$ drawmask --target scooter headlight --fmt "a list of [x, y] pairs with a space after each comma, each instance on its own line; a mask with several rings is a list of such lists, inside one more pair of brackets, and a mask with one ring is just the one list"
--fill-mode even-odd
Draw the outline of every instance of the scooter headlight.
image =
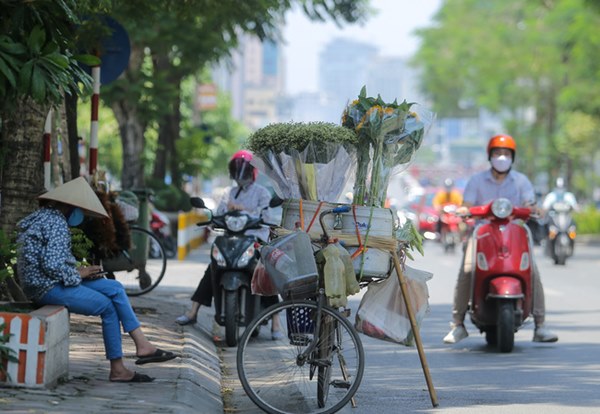
[[243, 230], [248, 220], [248, 217], [244, 215], [240, 216], [226, 216], [225, 219], [225, 223], [227, 227], [230, 231], [237, 232]]
[[211, 257], [216, 261], [217, 265], [221, 267], [225, 267], [227, 263], [225, 258], [222, 254], [217, 246], [213, 244], [211, 251]]
[[500, 198], [495, 200], [492, 204], [491, 209], [493, 214], [497, 217], [501, 219], [507, 218], [512, 214], [513, 208], [512, 203], [508, 199]]
[[238, 260], [237, 263], [237, 267], [239, 268], [243, 268], [247, 266], [249, 262], [255, 255], [256, 249], [254, 245], [255, 244], [251, 244], [241, 256]]

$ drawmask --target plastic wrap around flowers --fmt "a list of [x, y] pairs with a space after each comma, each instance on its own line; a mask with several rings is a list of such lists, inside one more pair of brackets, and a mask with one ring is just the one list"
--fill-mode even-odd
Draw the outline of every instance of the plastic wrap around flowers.
[[353, 204], [384, 207], [387, 195], [387, 188], [392, 174], [399, 172], [408, 167], [415, 153], [419, 148], [426, 132], [432, 124], [433, 114], [425, 110], [413, 109], [413, 103], [402, 102], [398, 104], [396, 100], [392, 103], [385, 103], [379, 95], [375, 98], [366, 96], [366, 88], [363, 87], [357, 99], [348, 105], [344, 111], [342, 118], [342, 125], [355, 131], [358, 141], [356, 145], [357, 153], [357, 165]]
[[314, 123], [284, 123], [272, 124], [258, 130], [249, 137], [247, 146], [255, 155], [252, 164], [270, 178], [274, 189], [279, 197], [319, 201], [337, 202], [349, 178], [352, 177], [356, 161], [355, 151], [356, 137], [353, 132], [338, 125], [316, 122]]

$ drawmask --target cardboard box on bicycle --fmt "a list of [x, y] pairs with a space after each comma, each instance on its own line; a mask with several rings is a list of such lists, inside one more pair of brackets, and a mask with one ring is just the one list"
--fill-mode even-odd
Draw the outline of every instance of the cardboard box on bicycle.
[[[371, 237], [394, 238], [394, 217], [391, 209], [363, 206], [353, 206], [348, 213], [329, 214], [324, 217], [324, 223], [329, 233], [335, 237], [337, 233], [342, 240], [351, 239], [353, 243], [347, 243], [347, 249], [352, 255], [357, 249], [357, 238], [355, 237], [357, 229], [364, 244], [366, 236]], [[319, 215], [324, 211], [342, 205], [333, 203], [293, 199], [288, 199], [283, 203], [282, 227], [289, 230], [295, 230], [298, 226], [308, 232], [312, 238], [317, 239], [323, 232], [319, 220]], [[362, 277], [373, 278], [387, 277], [392, 267], [390, 255], [388, 251], [376, 248], [369, 248], [366, 252], [356, 257], [353, 261], [355, 272], [359, 274], [362, 266]]]

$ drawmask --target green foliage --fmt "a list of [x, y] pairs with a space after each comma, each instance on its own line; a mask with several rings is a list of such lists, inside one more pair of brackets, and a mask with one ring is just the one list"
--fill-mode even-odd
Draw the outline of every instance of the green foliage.
[[16, 246], [15, 239], [10, 237], [0, 228], [0, 283], [7, 278], [15, 276], [15, 271], [17, 260]]
[[577, 232], [581, 234], [600, 234], [600, 211], [593, 206], [588, 206], [583, 210], [579, 212], [574, 213], [573, 217], [577, 224]]
[[[122, 169], [122, 146], [119, 131], [119, 126], [111, 109], [101, 102], [99, 106], [98, 119], [98, 168], [107, 171], [114, 177], [120, 177]], [[84, 137], [86, 148], [86, 154], [89, 150], [89, 137], [91, 126], [91, 103], [89, 99], [80, 99], [78, 104], [77, 117], [77, 123], [80, 136]]]
[[190, 211], [191, 209], [191, 205], [189, 199], [189, 194], [173, 185], [168, 185], [161, 181], [149, 178], [145, 184], [154, 191], [154, 195], [152, 199], [154, 205], [158, 210], [167, 212]]
[[88, 263], [88, 259], [92, 248], [94, 244], [86, 235], [81, 229], [74, 227], [70, 227], [71, 237], [71, 250], [73, 255], [80, 264], [84, 264]]
[[[226, 173], [229, 157], [242, 146], [244, 139], [248, 136], [249, 132], [240, 121], [233, 118], [231, 113], [232, 105], [231, 100], [227, 95], [220, 93], [217, 100], [217, 107], [211, 110], [203, 111], [201, 115], [201, 125], [193, 124], [193, 105], [197, 82], [191, 77], [182, 82], [183, 102], [181, 106], [182, 122], [181, 138], [176, 141], [176, 146], [179, 163], [179, 170], [183, 175], [196, 176], [200, 175], [205, 178], [209, 178]], [[202, 82], [211, 83], [209, 71], [205, 71], [201, 74], [204, 78]]]
[[[600, 72], [600, 61], [594, 57], [600, 55], [600, 13], [585, 0], [566, 0], [551, 2], [512, 0], [457, 0], [443, 3], [432, 26], [418, 31], [423, 43], [414, 60], [422, 70], [422, 84], [435, 106], [435, 111], [441, 116], [473, 116], [483, 107], [503, 118], [505, 131], [516, 137], [519, 144], [518, 161], [528, 175], [532, 176], [544, 168], [550, 174], [559, 169], [591, 170], [591, 159], [578, 163], [576, 145], [570, 144], [575, 135], [582, 148], [590, 148], [590, 134], [581, 130], [600, 120], [600, 84], [597, 80]], [[578, 113], [587, 115], [595, 120], [585, 120], [585, 124], [577, 125]], [[567, 152], [560, 150], [569, 147]]]
[[357, 136], [352, 130], [332, 123], [320, 122], [299, 123], [290, 122], [286, 123], [274, 123], [258, 130], [251, 134], [246, 143], [247, 148], [253, 152], [259, 154], [265, 154], [271, 151], [276, 154], [283, 152], [290, 154], [292, 150], [303, 151], [311, 143], [315, 150], [316, 158], [314, 162], [327, 162], [320, 159], [326, 155], [327, 149], [331, 143], [341, 144], [349, 148], [354, 148], [357, 143]]
[[416, 228], [411, 220], [407, 220], [405, 224], [397, 229], [396, 234], [396, 238], [401, 244], [403, 253], [407, 257], [412, 260], [414, 259], [411, 253], [413, 250], [419, 252], [422, 256], [424, 255], [423, 244], [423, 237]]
[[59, 103], [65, 92], [79, 91], [80, 85], [91, 91], [91, 79], [77, 63], [77, 58], [90, 62], [99, 62], [94, 56], [76, 55], [72, 53], [75, 36], [75, 26], [78, 22], [76, 15], [77, 4], [72, 0], [59, 1], [23, 2], [13, 1], [3, 2], [3, 20], [0, 26], [0, 95], [10, 99], [2, 99], [3, 110], [12, 108], [17, 98], [30, 97], [39, 103]]

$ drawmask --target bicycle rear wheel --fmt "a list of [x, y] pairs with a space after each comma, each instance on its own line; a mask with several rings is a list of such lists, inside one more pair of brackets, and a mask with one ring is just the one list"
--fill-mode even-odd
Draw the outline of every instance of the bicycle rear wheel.
[[[319, 413], [324, 414], [337, 412], [354, 396], [362, 379], [364, 368], [364, 352], [359, 336], [349, 321], [332, 308], [322, 307], [321, 326], [327, 326], [317, 338], [314, 330], [317, 313], [317, 302], [305, 300], [306, 301], [285, 301], [266, 309], [248, 326], [238, 344], [237, 357], [237, 366], [239, 378], [246, 393], [255, 404], [268, 413]], [[270, 336], [259, 335], [255, 338], [251, 338], [251, 333], [269, 319], [277, 314], [287, 320], [284, 339], [272, 340]], [[301, 355], [312, 343], [316, 345], [303, 362]]]
[[131, 238], [131, 247], [127, 252], [122, 252], [121, 257], [114, 260], [113, 259], [105, 261], [105, 268], [109, 273], [109, 277], [112, 276], [124, 286], [126, 293], [130, 296], [138, 296], [149, 292], [155, 288], [161, 281], [166, 271], [167, 258], [163, 247], [159, 240], [151, 231], [138, 227], [130, 226]]

